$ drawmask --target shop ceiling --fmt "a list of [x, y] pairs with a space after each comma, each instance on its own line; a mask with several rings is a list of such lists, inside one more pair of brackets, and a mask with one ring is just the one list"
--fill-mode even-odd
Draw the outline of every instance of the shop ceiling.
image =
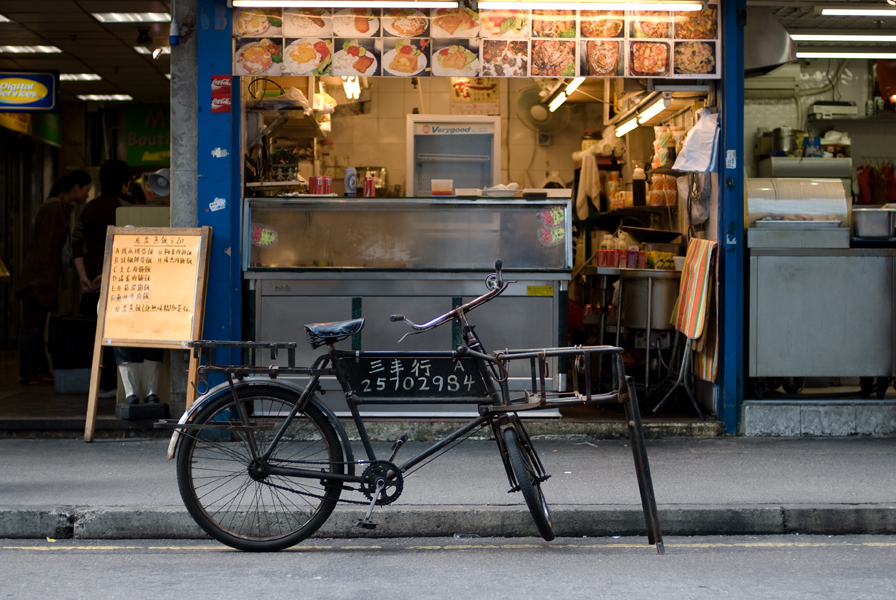
[[167, 46], [169, 23], [101, 23], [91, 13], [126, 12], [171, 13], [172, 0], [0, 0], [0, 14], [12, 21], [0, 23], [0, 45], [47, 45], [59, 47], [63, 53], [45, 54], [18, 54], [0, 53], [0, 69], [57, 70], [61, 73], [95, 73], [103, 78], [99, 81], [63, 81], [60, 85], [62, 103], [81, 102], [76, 96], [87, 94], [129, 94], [136, 102], [150, 103], [169, 102], [170, 86], [167, 76], [171, 70], [169, 56], [164, 54], [157, 59], [138, 53], [134, 48], [141, 30], [145, 30], [155, 44]]
[[[99, 81], [66, 81], [61, 83], [62, 102], [80, 102], [76, 96], [84, 94], [129, 94], [137, 102], [152, 103], [168, 101], [170, 85], [166, 76], [170, 71], [170, 57], [164, 54], [156, 60], [133, 49], [143, 28], [157, 46], [167, 44], [168, 23], [100, 23], [91, 13], [114, 12], [172, 12], [172, 0], [0, 0], [0, 14], [10, 19], [9, 23], [0, 23], [0, 45], [53, 45], [63, 50], [62, 54], [14, 54], [0, 53], [0, 69], [58, 70], [62, 73], [95, 73], [103, 78]], [[748, 0], [748, 6], [766, 6], [789, 32], [804, 30], [883, 32], [896, 32], [896, 18], [870, 17], [830, 17], [816, 14], [815, 6], [831, 5], [891, 7], [885, 0]], [[884, 46], [893, 47], [892, 43], [811, 42], [811, 46]], [[592, 96], [602, 97], [602, 81], [589, 79], [581, 90]], [[571, 100], [588, 101], [588, 97], [580, 96]]]

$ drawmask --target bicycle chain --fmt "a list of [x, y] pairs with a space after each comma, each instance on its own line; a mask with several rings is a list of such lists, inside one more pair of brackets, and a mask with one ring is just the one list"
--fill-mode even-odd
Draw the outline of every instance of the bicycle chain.
[[[261, 482], [268, 486], [285, 491], [308, 497], [324, 500], [328, 497], [321, 495], [308, 492], [304, 492], [276, 484], [266, 480]], [[321, 464], [332, 464], [329, 462], [319, 462], [299, 461], [282, 459], [277, 462], [308, 465]], [[357, 504], [365, 506], [369, 505], [369, 501], [361, 501], [339, 498], [336, 502], [351, 504]], [[362, 491], [358, 489], [342, 487], [349, 491]], [[347, 462], [337, 463], [334, 464], [340, 464], [347, 465], [352, 463]]]

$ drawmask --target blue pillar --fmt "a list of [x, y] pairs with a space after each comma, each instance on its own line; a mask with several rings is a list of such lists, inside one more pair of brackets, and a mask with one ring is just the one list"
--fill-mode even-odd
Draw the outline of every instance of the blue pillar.
[[198, 31], [198, 178], [198, 224], [211, 226], [213, 231], [210, 259], [203, 339], [241, 340], [241, 286], [239, 222], [240, 218], [239, 163], [239, 79], [234, 78], [232, 88], [237, 91], [231, 112], [213, 113], [211, 109], [211, 83], [213, 76], [231, 74], [231, 13], [226, 0], [200, 0]]
[[721, 346], [720, 403], [721, 418], [727, 433], [735, 433], [744, 386], [744, 326], [745, 260], [743, 157], [744, 132], [743, 115], [744, 82], [743, 71], [743, 29], [746, 17], [746, 0], [728, 0], [722, 4], [724, 24], [724, 51], [722, 97], [722, 140], [719, 169], [722, 192], [722, 204], [719, 216], [720, 248], [720, 342]]

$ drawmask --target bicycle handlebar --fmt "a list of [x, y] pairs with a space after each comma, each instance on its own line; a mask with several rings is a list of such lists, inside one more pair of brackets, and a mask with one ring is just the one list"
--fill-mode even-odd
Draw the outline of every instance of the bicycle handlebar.
[[[403, 315], [399, 314], [394, 314], [389, 317], [391, 322], [403, 321], [416, 331], [405, 335], [411, 335], [412, 333], [430, 330], [456, 318], [458, 315], [463, 314], [487, 302], [493, 298], [501, 294], [512, 282], [504, 282], [501, 269], [502, 267], [502, 260], [496, 260], [495, 265], [496, 272], [490, 275], [487, 279], [486, 287], [490, 287], [489, 291], [469, 302], [453, 309], [449, 312], [442, 315], [426, 323], [420, 324], [416, 324]], [[494, 276], [494, 284], [491, 283]]]

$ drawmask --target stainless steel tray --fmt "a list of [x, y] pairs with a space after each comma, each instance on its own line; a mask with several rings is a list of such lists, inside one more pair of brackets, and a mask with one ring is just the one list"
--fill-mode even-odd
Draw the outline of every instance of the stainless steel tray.
[[754, 222], [753, 226], [758, 228], [765, 229], [801, 230], [810, 229], [823, 229], [840, 228], [842, 221], [818, 220], [805, 221], [803, 220], [770, 220], [768, 221], [758, 220]]

